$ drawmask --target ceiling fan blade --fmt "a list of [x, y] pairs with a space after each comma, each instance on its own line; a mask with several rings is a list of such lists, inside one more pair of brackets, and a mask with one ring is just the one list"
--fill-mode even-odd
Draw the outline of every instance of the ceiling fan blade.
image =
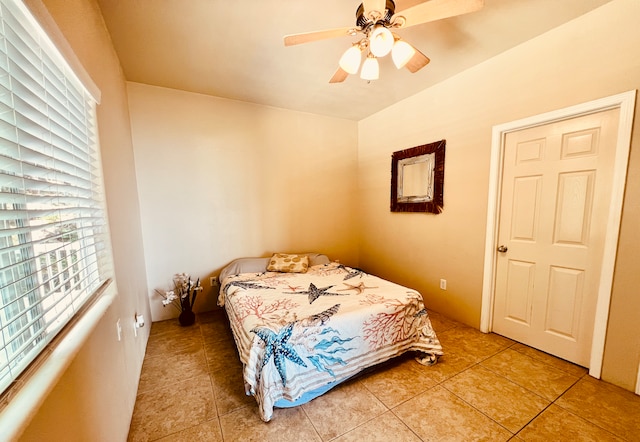
[[416, 51], [412, 58], [409, 60], [405, 66], [412, 74], [416, 72], [428, 64], [430, 60], [427, 56], [414, 47], [415, 51]]
[[383, 17], [386, 7], [386, 0], [363, 0], [362, 4], [364, 8], [364, 16], [368, 18], [370, 12], [374, 11], [379, 12]]
[[428, 1], [408, 8], [398, 12], [392, 17], [391, 21], [401, 21], [400, 17], [404, 17], [404, 23], [400, 28], [405, 28], [428, 22], [464, 14], [476, 11], [482, 8], [484, 4], [484, 0], [430, 0]]
[[329, 83], [339, 83], [345, 81], [349, 74], [345, 71], [342, 68], [338, 67], [337, 71], [336, 71], [331, 79], [330, 79]]
[[285, 46], [289, 46], [312, 42], [320, 40], [339, 37], [352, 35], [352, 33], [360, 29], [357, 27], [346, 27], [344, 28], [339, 28], [296, 34], [288, 35], [284, 37], [284, 42]]

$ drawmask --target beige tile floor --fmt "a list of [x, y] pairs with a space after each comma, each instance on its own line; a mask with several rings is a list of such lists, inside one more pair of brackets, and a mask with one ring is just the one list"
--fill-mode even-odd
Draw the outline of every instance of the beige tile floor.
[[326, 394], [300, 407], [275, 410], [273, 420], [266, 424], [260, 420], [254, 399], [244, 395], [241, 368], [224, 314], [221, 310], [199, 316], [195, 326], [181, 328], [175, 320], [153, 323], [141, 375], [129, 436], [130, 441], [368, 441], [530, 441], [640, 441], [640, 397], [607, 383], [590, 378], [584, 369], [494, 334], [484, 334], [431, 312], [432, 322], [446, 353], [435, 366], [425, 367], [415, 362], [409, 355], [397, 358], [335, 388]]

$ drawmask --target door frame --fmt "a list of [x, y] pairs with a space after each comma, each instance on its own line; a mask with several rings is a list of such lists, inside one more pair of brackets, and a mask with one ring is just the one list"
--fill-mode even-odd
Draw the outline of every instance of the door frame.
[[589, 375], [599, 379], [601, 375], [616, 256], [631, 140], [636, 94], [636, 89], [626, 92], [534, 116], [498, 125], [493, 126], [490, 162], [488, 202], [485, 245], [480, 330], [485, 333], [492, 332], [497, 250], [496, 252], [502, 179], [502, 168], [505, 137], [507, 133], [612, 109], [619, 108], [620, 112], [614, 166], [610, 209], [607, 218], [607, 225], [595, 316], [593, 338], [591, 348]]

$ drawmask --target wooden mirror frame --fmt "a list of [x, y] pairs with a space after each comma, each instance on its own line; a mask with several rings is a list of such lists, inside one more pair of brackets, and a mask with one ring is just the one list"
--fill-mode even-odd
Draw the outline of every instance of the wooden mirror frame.
[[[392, 155], [391, 178], [391, 212], [427, 212], [437, 214], [442, 212], [444, 205], [443, 193], [444, 175], [444, 167], [446, 139], [435, 142], [395, 152]], [[434, 154], [434, 161], [432, 187], [432, 192], [433, 197], [425, 200], [423, 196], [403, 198], [399, 193], [402, 189], [399, 179], [403, 175], [398, 170], [402, 160], [430, 154]]]

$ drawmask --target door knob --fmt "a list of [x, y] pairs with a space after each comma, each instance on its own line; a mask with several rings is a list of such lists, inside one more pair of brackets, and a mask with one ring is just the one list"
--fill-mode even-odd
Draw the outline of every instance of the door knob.
[[506, 246], [502, 245], [500, 245], [497, 249], [498, 252], [502, 253], [506, 253], [508, 250], [508, 248]]

